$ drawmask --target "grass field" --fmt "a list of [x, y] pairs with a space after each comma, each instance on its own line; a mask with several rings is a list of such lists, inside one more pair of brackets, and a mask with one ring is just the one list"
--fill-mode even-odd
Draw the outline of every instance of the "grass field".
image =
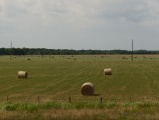
[[[47, 117], [53, 112], [57, 112], [57, 116], [61, 112], [65, 114], [68, 119], [72, 117], [66, 112], [70, 111], [70, 114], [75, 114], [74, 118], [81, 116], [92, 119], [99, 119], [106, 118], [110, 119], [113, 115], [115, 113], [114, 119], [121, 119], [125, 116], [121, 112], [127, 110], [127, 112], [132, 114], [130, 118], [136, 115], [137, 111], [138, 109], [140, 112], [143, 110], [143, 115], [137, 118], [144, 118], [143, 116], [147, 115], [146, 118], [148, 119], [154, 116], [154, 120], [155, 118], [159, 118], [159, 114], [157, 113], [155, 105], [159, 106], [157, 102], [159, 99], [159, 56], [157, 55], [134, 55], [134, 61], [131, 61], [131, 56], [125, 55], [94, 55], [76, 56], [78, 55], [70, 56], [51, 56], [12, 56], [10, 61], [10, 56], [0, 56], [0, 102], [2, 107], [6, 102], [12, 104], [39, 104], [37, 103], [44, 104], [48, 102], [54, 102], [62, 104], [68, 102], [68, 98], [71, 97], [72, 104], [81, 104], [92, 103], [97, 104], [102, 97], [102, 101], [104, 105], [105, 102], [105, 109], [101, 111], [97, 108], [98, 113], [94, 111], [96, 107], [91, 108], [84, 107], [83, 111], [88, 111], [83, 113], [81, 109], [77, 112], [77, 107], [72, 107], [68, 110], [58, 109], [57, 111], [52, 108], [47, 111], [42, 109], [38, 110], [39, 114], [28, 113], [24, 110], [18, 111], [15, 110], [11, 111], [5, 110], [0, 107], [1, 111], [0, 118], [3, 119], [7, 118], [5, 115], [12, 117], [15, 115], [18, 120], [19, 113], [21, 118], [23, 116], [18, 112], [22, 112], [25, 117], [22, 118], [27, 120], [29, 115], [31, 119], [41, 119], [46, 117], [50, 119], [53, 117]], [[80, 89], [83, 83], [92, 82], [95, 86], [95, 96], [82, 96]], [[125, 108], [122, 104], [132, 103], [132, 102], [136, 105], [136, 102], [140, 102], [137, 106], [141, 106], [146, 103], [149, 102], [147, 110], [151, 105], [154, 111], [149, 114], [146, 112], [145, 108], [141, 110], [137, 107], [137, 110], [133, 107]], [[28, 79], [17, 79], [17, 72], [21, 70], [28, 71]], [[103, 72], [104, 68], [112, 68], [112, 75], [105, 76]], [[107, 110], [108, 102], [113, 102], [114, 106], [116, 106], [111, 109]], [[65, 118], [59, 116], [58, 119], [62, 119]], [[43, 114], [43, 117], [38, 115]], [[104, 115], [105, 112], [108, 115]], [[133, 110], [130, 112], [129, 110]], [[82, 119], [81, 117], [78, 119]]]

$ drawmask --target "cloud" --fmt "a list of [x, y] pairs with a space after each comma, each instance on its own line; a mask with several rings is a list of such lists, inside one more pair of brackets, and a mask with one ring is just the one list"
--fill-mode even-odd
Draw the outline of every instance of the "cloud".
[[16, 25], [19, 24], [24, 27], [28, 27], [29, 25], [37, 27], [38, 26], [57, 26], [61, 25], [74, 28], [79, 29], [95, 26], [100, 26], [105, 25], [114, 24], [114, 22], [122, 21], [125, 22], [132, 22], [136, 24], [146, 25], [146, 23], [150, 25], [151, 25], [153, 18], [158, 20], [158, 1], [132, 0], [134, 1], [126, 0], [113, 0], [115, 1], [107, 0], [108, 1], [102, 0], [87, 0], [83, 1], [73, 0], [51, 0], [53, 1], [47, 0], [12, 0], [2, 0], [0, 3], [3, 3], [3, 10], [0, 9], [3, 13], [3, 15], [1, 12], [1, 18], [3, 18], [3, 21], [7, 21], [12, 24], [15, 23]]
[[0, 15], [2, 12], [2, 6], [0, 4]]
[[[100, 19], [96, 18], [96, 17], [98, 13], [98, 6], [100, 2], [95, 2], [95, 0], [92, 0], [91, 2], [88, 0], [84, 1], [60, 0], [51, 1], [45, 0], [47, 1], [41, 0], [34, 0], [34, 2], [31, 0], [22, 0], [24, 1], [16, 0], [11, 0], [13, 1], [7, 0], [9, 1], [3, 1], [4, 7], [3, 15], [4, 21], [12, 22], [25, 25], [28, 26], [28, 23], [35, 25], [35, 23], [39, 25], [54, 25], [61, 24], [66, 25], [77, 28], [80, 27], [85, 27], [95, 25], [101, 22]], [[22, 20], [22, 24], [21, 22]]]
[[[156, 40], [158, 36], [155, 31], [158, 31], [159, 21], [159, 1], [157, 0], [122, 0], [0, 0], [0, 26], [1, 36], [8, 36], [5, 38], [10, 39], [14, 38], [18, 41], [33, 40], [40, 44], [39, 46], [44, 46], [44, 39], [48, 40], [48, 43], [53, 40], [56, 44], [56, 48], [63, 41], [63, 47], [68, 46], [71, 44], [77, 47], [76, 43], [78, 43], [78, 48], [91, 45], [95, 48], [102, 46], [105, 47], [102, 43], [106, 43], [105, 42], [113, 44], [116, 40], [127, 42], [123, 39], [130, 39], [134, 36], [141, 39], [150, 38], [150, 36], [156, 36]], [[143, 33], [145, 36], [144, 38], [140, 38]], [[122, 46], [119, 41], [119, 43], [117, 46]], [[45, 46], [50, 46], [50, 43]], [[29, 44], [29, 42], [26, 43]]]
[[[105, 9], [101, 12], [101, 14], [102, 12], [101, 17], [105, 17], [105, 19], [116, 20], [116, 21], [121, 20], [122, 20], [138, 23], [144, 19], [148, 14], [148, 8], [146, 3], [141, 1], [140, 2], [138, 1], [132, 1], [122, 0], [122, 1], [111, 4], [108, 5], [110, 6], [105, 7]], [[104, 9], [104, 6], [103, 7]]]

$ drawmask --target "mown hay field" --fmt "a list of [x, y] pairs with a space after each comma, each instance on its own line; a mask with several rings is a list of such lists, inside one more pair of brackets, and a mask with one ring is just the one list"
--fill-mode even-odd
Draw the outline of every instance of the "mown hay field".
[[[137, 102], [154, 102], [159, 101], [159, 55], [134, 55], [133, 61], [131, 61], [131, 56], [129, 55], [69, 55], [52, 55], [48, 56], [42, 55], [44, 56], [0, 56], [0, 103], [8, 102], [17, 103], [44, 103], [52, 101], [57, 102], [68, 102], [70, 97], [72, 103], [77, 103], [86, 101], [89, 102], [100, 102], [101, 98], [103, 103], [109, 101], [117, 103], [125, 103], [130, 101]], [[83, 96], [80, 91], [83, 83], [90, 82], [94, 84], [95, 88], [95, 94], [92, 96]], [[19, 79], [17, 76], [18, 71], [27, 71], [28, 75], [28, 78], [23, 78]], [[111, 68], [112, 72], [112, 75], [104, 75], [104, 68]]]
[[[142, 55], [134, 57], [134, 61], [131, 61], [131, 56], [126, 56], [127, 59], [123, 59], [123, 56], [115, 55], [109, 55], [105, 56], [97, 55], [91, 56], [88, 55], [84, 56], [16, 56], [12, 56], [11, 61], [9, 56], [0, 56], [0, 102], [5, 101], [7, 96], [10, 101], [21, 101], [19, 102], [28, 101], [33, 101], [39, 96], [42, 101], [62, 100], [67, 100], [68, 97], [72, 97], [72, 99], [84, 99], [88, 97], [83, 97], [80, 91], [82, 84], [86, 82], [92, 82], [95, 87], [95, 95], [88, 98], [92, 100], [101, 97], [104, 99], [125, 100], [130, 98], [137, 100], [159, 100], [159, 56], [142, 56]], [[28, 79], [18, 79], [17, 74], [19, 70], [28, 71]], [[103, 70], [106, 68], [112, 68], [112, 75], [105, 76]]]

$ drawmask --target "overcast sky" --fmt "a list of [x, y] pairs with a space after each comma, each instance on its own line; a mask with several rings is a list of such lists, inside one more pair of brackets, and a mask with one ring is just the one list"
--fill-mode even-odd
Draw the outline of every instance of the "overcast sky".
[[12, 46], [16, 48], [40, 48], [63, 49], [72, 49], [79, 50], [84, 49], [107, 50], [118, 49], [127, 50], [131, 50], [131, 42], [133, 38], [134, 44], [134, 49], [159, 50], [159, 0], [0, 0], [0, 48], [4, 47], [8, 49], [11, 45], [12, 40]]

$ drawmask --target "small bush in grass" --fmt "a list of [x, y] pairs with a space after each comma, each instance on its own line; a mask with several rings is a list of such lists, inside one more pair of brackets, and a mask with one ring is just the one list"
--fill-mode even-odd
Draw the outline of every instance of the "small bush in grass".
[[138, 107], [141, 108], [148, 108], [155, 107], [159, 107], [159, 103], [154, 103], [156, 102], [152, 103], [148, 102], [146, 103], [142, 103], [138, 104]]
[[12, 111], [17, 109], [18, 108], [18, 104], [13, 104], [9, 102], [6, 103], [5, 102], [2, 106], [2, 109], [7, 110], [8, 110]]
[[39, 109], [39, 105], [37, 104], [28, 104], [27, 107], [27, 111], [32, 112], [37, 111]]
[[29, 104], [25, 104], [19, 103], [20, 104], [16, 103], [5, 103], [3, 104], [2, 105], [2, 109], [10, 111], [21, 110], [26, 110], [31, 112], [36, 111], [38, 110], [39, 106], [40, 105], [35, 104], [31, 104], [27, 103]]
[[74, 108], [74, 104], [68, 103], [61, 103], [61, 107], [64, 109], [73, 109]]
[[85, 108], [94, 109], [96, 108], [96, 103], [93, 103], [89, 102], [84, 104], [86, 105], [84, 106]]
[[98, 103], [84, 102], [79, 102], [81, 103], [77, 103], [73, 106], [77, 109], [81, 109], [85, 108], [92, 109], [102, 109], [106, 107], [107, 106], [103, 103]]
[[42, 109], [52, 109], [52, 108], [56, 109], [60, 109], [61, 108], [59, 104], [54, 102], [48, 102], [44, 104], [43, 104], [40, 105], [41, 110]]
[[140, 104], [142, 103], [139, 102], [126, 102], [128, 103], [121, 104], [121, 106], [126, 107], [136, 107]]
[[98, 103], [98, 108], [100, 109], [104, 109], [106, 105], [103, 103]]
[[75, 108], [77, 109], [81, 109], [84, 108], [84, 104], [82, 103], [77, 103], [76, 105], [75, 103]]
[[118, 107], [119, 105], [119, 104], [112, 102], [107, 102], [105, 107], [108, 108]]

